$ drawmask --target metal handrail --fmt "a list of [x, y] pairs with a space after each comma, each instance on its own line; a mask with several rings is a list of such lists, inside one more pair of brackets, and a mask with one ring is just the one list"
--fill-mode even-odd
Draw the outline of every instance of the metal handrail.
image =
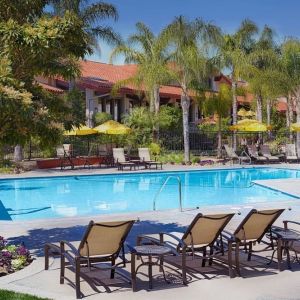
[[156, 202], [157, 198], [162, 191], [163, 189], [171, 178], [173, 178], [177, 179], [178, 183], [179, 201], [179, 208], [181, 213], [182, 211], [182, 195], [181, 180], [179, 176], [168, 176], [164, 182], [161, 187], [157, 192], [155, 195], [153, 202], [153, 209], [155, 212], [156, 208]]

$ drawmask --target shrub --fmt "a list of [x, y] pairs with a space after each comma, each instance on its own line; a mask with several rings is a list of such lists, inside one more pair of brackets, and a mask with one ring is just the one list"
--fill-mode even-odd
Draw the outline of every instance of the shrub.
[[101, 125], [102, 124], [106, 122], [107, 121], [112, 120], [112, 115], [108, 113], [104, 112], [98, 112], [93, 115], [93, 119], [95, 126]]

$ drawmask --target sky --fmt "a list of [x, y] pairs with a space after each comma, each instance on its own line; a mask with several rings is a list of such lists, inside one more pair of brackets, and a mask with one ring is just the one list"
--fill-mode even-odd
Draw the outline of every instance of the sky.
[[[300, 21], [299, 17], [300, 7], [300, 0], [104, 0], [116, 6], [119, 14], [119, 18], [117, 22], [105, 21], [101, 24], [106, 24], [110, 25], [125, 39], [135, 31], [135, 24], [141, 21], [151, 28], [154, 33], [158, 33], [177, 16], [182, 15], [190, 19], [199, 17], [206, 21], [210, 21], [221, 27], [224, 32], [231, 33], [237, 29], [242, 20], [246, 18], [250, 19], [262, 27], [266, 24], [274, 29], [278, 40], [281, 41], [288, 36], [300, 37]], [[90, 59], [103, 62], [109, 62], [109, 58], [112, 48], [101, 41], [100, 40], [101, 54], [96, 53], [86, 59]], [[123, 58], [119, 57], [112, 62], [116, 64], [123, 64]]]

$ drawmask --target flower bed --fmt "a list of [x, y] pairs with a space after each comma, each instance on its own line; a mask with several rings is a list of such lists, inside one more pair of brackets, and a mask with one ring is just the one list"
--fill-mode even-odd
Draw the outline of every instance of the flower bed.
[[24, 245], [17, 245], [9, 244], [4, 238], [0, 236], [0, 276], [3, 276], [14, 272], [24, 268], [24, 267], [28, 265], [32, 262], [32, 257], [31, 259], [30, 252], [25, 247]]

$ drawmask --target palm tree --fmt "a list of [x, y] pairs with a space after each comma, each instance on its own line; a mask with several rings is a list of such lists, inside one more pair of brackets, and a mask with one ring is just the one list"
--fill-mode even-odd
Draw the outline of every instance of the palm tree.
[[222, 152], [222, 118], [227, 117], [229, 114], [231, 103], [232, 97], [231, 90], [228, 85], [222, 84], [221, 83], [218, 93], [213, 94], [212, 97], [205, 99], [204, 104], [204, 109], [207, 113], [211, 115], [213, 114], [217, 114], [218, 118], [217, 126], [218, 130], [218, 141], [217, 154], [218, 158], [221, 158]]
[[189, 141], [189, 109], [191, 100], [190, 97], [190, 93], [196, 80], [198, 83], [206, 81], [210, 74], [210, 70], [208, 62], [209, 54], [209, 47], [218, 42], [221, 35], [219, 28], [209, 23], [207, 23], [199, 19], [191, 22], [187, 20], [183, 17], [179, 16], [164, 30], [169, 39], [171, 52], [170, 59], [173, 63], [172, 68], [175, 80], [181, 88], [181, 105], [183, 117], [184, 154], [185, 163], [190, 160]]
[[100, 25], [100, 22], [106, 19], [112, 19], [116, 21], [118, 18], [118, 13], [116, 7], [111, 4], [100, 1], [80, 0], [49, 0], [53, 7], [53, 11], [55, 15], [64, 15], [68, 11], [73, 13], [82, 21], [85, 32], [88, 34], [89, 40], [89, 44], [94, 48], [100, 50], [98, 42], [99, 38], [107, 42], [112, 44], [120, 42], [120, 36], [114, 31], [112, 27], [105, 25]]
[[[297, 123], [300, 123], [300, 41], [297, 39], [293, 39], [291, 38], [284, 42], [281, 49], [282, 53], [281, 57], [282, 69], [287, 79], [286, 83], [290, 90], [290, 94], [294, 95], [295, 101], [296, 114], [296, 118]], [[300, 154], [300, 133], [297, 131], [297, 150]]]
[[[252, 51], [247, 58], [249, 63], [247, 67], [244, 72], [244, 78], [250, 83], [250, 87], [252, 91], [256, 96], [257, 118], [259, 122], [263, 122], [263, 118], [262, 111], [263, 113], [264, 100], [269, 100], [270, 97], [274, 96], [274, 91], [277, 97], [276, 92], [278, 89], [274, 84], [278, 76], [279, 50], [274, 40], [274, 34], [273, 30], [269, 26], [265, 26], [256, 42], [253, 47]], [[270, 101], [266, 101], [269, 103], [270, 105]]]
[[[245, 69], [246, 59], [246, 55], [252, 51], [254, 44], [254, 36], [258, 31], [256, 24], [249, 20], [245, 19], [241, 24], [237, 31], [233, 34], [228, 34], [224, 35], [224, 41], [222, 49], [222, 55], [224, 66], [230, 70], [230, 72], [232, 83], [232, 122], [234, 126], [237, 122], [237, 92], [238, 82], [241, 78]], [[233, 146], [236, 150], [236, 136], [234, 133]]]
[[[131, 83], [140, 88], [145, 88], [149, 95], [150, 105], [150, 112], [154, 113], [156, 118], [158, 117], [160, 106], [160, 94], [159, 96], [160, 85], [168, 83], [170, 81], [171, 75], [167, 65], [167, 41], [163, 32], [156, 37], [151, 30], [144, 24], [140, 22], [136, 24], [137, 32], [129, 37], [127, 43], [120, 45], [114, 49], [111, 55], [111, 60], [118, 55], [125, 55], [125, 63], [136, 63], [138, 66], [137, 72], [135, 76], [126, 80], [127, 83]], [[155, 122], [153, 130], [153, 136], [154, 140], [157, 140], [159, 132], [158, 122]], [[116, 85], [118, 87], [124, 84], [124, 80]]]

